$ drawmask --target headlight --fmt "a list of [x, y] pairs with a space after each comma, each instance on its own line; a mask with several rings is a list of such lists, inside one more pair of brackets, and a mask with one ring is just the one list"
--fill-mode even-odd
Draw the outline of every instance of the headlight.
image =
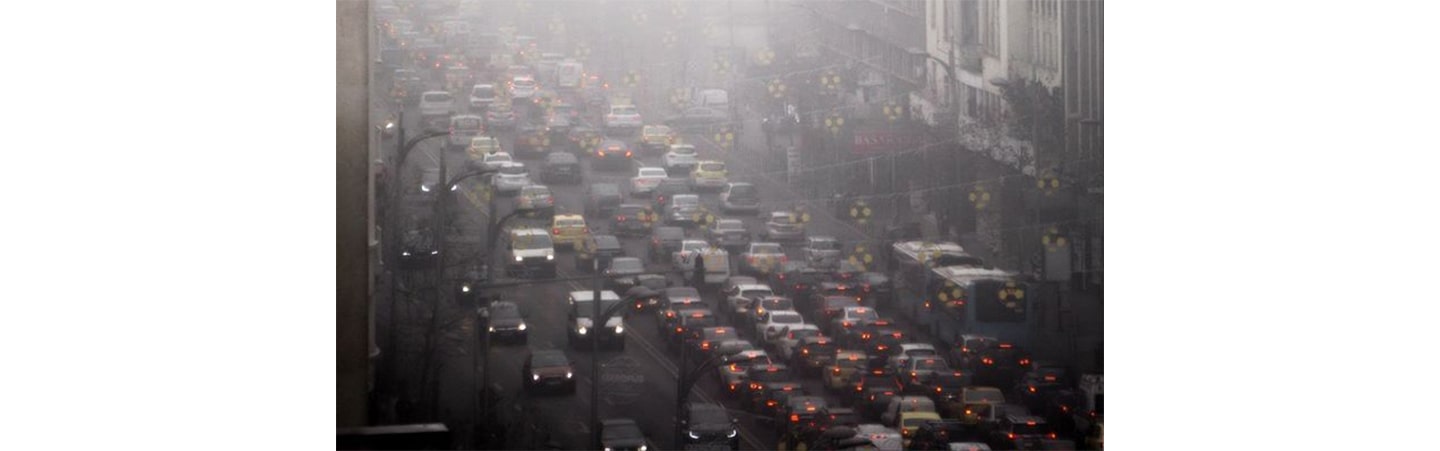
[[519, 324], [518, 329], [518, 330], [523, 331], [527, 329], [527, 325], [523, 322]]
[[522, 262], [524, 257], [516, 255], [515, 260], [517, 262]]
[[613, 449], [609, 447], [606, 447], [602, 450], [605, 451], [613, 451]]
[[624, 332], [624, 328], [623, 325], [617, 325], [615, 328], [615, 333], [619, 334]]
[[536, 374], [532, 374], [532, 380], [537, 381], [540, 379], [540, 375]]
[[472, 290], [469, 284], [463, 284], [461, 288], [463, 294], [464, 293], [468, 293]]
[[737, 436], [738, 434], [738, 429], [733, 429], [727, 434], [727, 438], [733, 438]]
[[588, 330], [585, 326], [580, 326], [577, 331], [578, 334], [583, 335], [587, 334]]
[[430, 188], [429, 187], [425, 185], [421, 185], [420, 189], [421, 187], [422, 192], [429, 192], [430, 190]]
[[402, 254], [402, 256], [409, 256], [412, 254], [408, 251], [403, 251]]
[[547, 261], [550, 260], [554, 260], [555, 256], [552, 254], [547, 254], [546, 257]]
[[573, 378], [573, 372], [569, 371], [567, 371], [566, 376], [567, 379]]
[[648, 447], [645, 445], [641, 445], [638, 449], [638, 451], [647, 451]]
[[495, 332], [495, 328], [493, 326], [489, 326], [491, 327], [488, 327], [488, 331], [492, 333]]
[[697, 439], [697, 441], [700, 437], [698, 434], [692, 431], [693, 432], [688, 432], [689, 437], [692, 439]]
[[437, 250], [435, 250], [430, 253], [432, 255], [438, 255], [439, 253], [439, 251]]

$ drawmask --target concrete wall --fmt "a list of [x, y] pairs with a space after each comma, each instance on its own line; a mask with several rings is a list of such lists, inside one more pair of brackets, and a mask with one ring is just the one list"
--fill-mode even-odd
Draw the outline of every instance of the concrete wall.
[[368, 16], [370, 8], [369, 1], [337, 0], [336, 121], [337, 130], [336, 217], [337, 373], [337, 427], [366, 426], [371, 342], [371, 302], [369, 256], [370, 216], [369, 123]]

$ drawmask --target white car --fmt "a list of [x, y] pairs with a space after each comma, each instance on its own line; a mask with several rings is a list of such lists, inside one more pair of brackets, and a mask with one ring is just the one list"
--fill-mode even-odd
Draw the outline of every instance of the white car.
[[512, 194], [517, 193], [524, 187], [532, 184], [528, 171], [524, 164], [519, 162], [508, 162], [502, 164], [492, 179], [494, 187], [497, 193]]
[[495, 102], [496, 98], [494, 85], [488, 84], [478, 84], [473, 86], [469, 98], [470, 110], [476, 112], [483, 111], [488, 107]]
[[690, 144], [671, 144], [669, 150], [664, 156], [664, 165], [667, 170], [679, 173], [688, 173], [695, 167], [698, 162], [698, 155], [695, 147]]
[[[883, 425], [870, 423], [858, 425], [855, 429], [857, 436], [863, 437], [868, 439], [875, 450], [888, 451], [901, 451], [903, 449], [903, 436], [901, 432]], [[984, 450], [989, 450], [988, 445]]]
[[743, 318], [749, 308], [755, 299], [768, 296], [774, 296], [774, 292], [769, 285], [763, 284], [744, 284], [736, 286], [726, 293], [727, 305], [733, 318]]
[[642, 167], [637, 169], [637, 175], [631, 179], [631, 189], [632, 195], [647, 195], [653, 192], [656, 187], [660, 185], [661, 182], [669, 177], [667, 172], [664, 168], [654, 167]]
[[484, 154], [482, 161], [482, 165], [486, 170], [497, 171], [505, 164], [514, 162], [512, 156], [507, 152], [494, 152], [496, 153]]
[[800, 342], [805, 338], [823, 335], [817, 326], [810, 324], [804, 324], [797, 326], [792, 326], [786, 334], [777, 338], [772, 341], [777, 352], [783, 360], [788, 362], [795, 358], [795, 354], [798, 350]]
[[889, 358], [887, 365], [892, 369], [896, 371], [908, 370], [909, 360], [917, 357], [938, 356], [938, 352], [933, 345], [924, 343], [904, 343], [899, 346], [899, 353]]
[[638, 106], [627, 104], [619, 104], [611, 106], [608, 112], [604, 117], [604, 126], [607, 128], [640, 128], [643, 124], [642, 116], [638, 113]]
[[448, 91], [427, 91], [421, 94], [419, 105], [419, 110], [423, 118], [424, 117], [448, 116], [454, 113], [454, 98]]
[[686, 239], [682, 241], [680, 250], [676, 252], [672, 255], [672, 262], [676, 265], [682, 267], [693, 267], [691, 262], [695, 255], [704, 253], [710, 249], [710, 245], [706, 240], [692, 239]]
[[538, 84], [533, 78], [526, 76], [515, 76], [510, 83], [511, 99], [530, 99], [538, 90]]
[[785, 335], [792, 328], [804, 325], [804, 318], [800, 313], [793, 310], [770, 310], [763, 314], [755, 326], [756, 337], [765, 345], [775, 345], [777, 340]]

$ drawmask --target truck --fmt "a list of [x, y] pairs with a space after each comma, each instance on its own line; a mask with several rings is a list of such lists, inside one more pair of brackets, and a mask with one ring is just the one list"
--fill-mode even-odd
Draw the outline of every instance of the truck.
[[572, 59], [567, 59], [557, 64], [556, 71], [557, 84], [560, 89], [577, 89], [581, 87], [581, 83], [584, 77], [584, 69], [583, 64]]

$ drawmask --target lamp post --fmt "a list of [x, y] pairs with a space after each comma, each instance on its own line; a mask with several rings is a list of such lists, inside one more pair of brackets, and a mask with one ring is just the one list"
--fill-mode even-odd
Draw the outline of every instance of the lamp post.
[[[388, 181], [390, 202], [387, 208], [389, 217], [387, 221], [388, 231], [386, 240], [391, 249], [387, 254], [391, 260], [390, 283], [390, 301], [388, 335], [388, 346], [396, 347], [396, 328], [397, 302], [399, 295], [397, 280], [397, 272], [399, 268], [400, 225], [399, 215], [402, 186], [400, 174], [404, 162], [413, 148], [421, 142], [432, 138], [449, 135], [446, 131], [430, 131], [415, 137], [407, 142], [404, 125], [404, 111], [400, 110], [393, 125], [386, 126], [396, 128], [396, 154], [393, 165], [389, 169], [391, 176]], [[398, 353], [391, 352], [391, 364]]]

